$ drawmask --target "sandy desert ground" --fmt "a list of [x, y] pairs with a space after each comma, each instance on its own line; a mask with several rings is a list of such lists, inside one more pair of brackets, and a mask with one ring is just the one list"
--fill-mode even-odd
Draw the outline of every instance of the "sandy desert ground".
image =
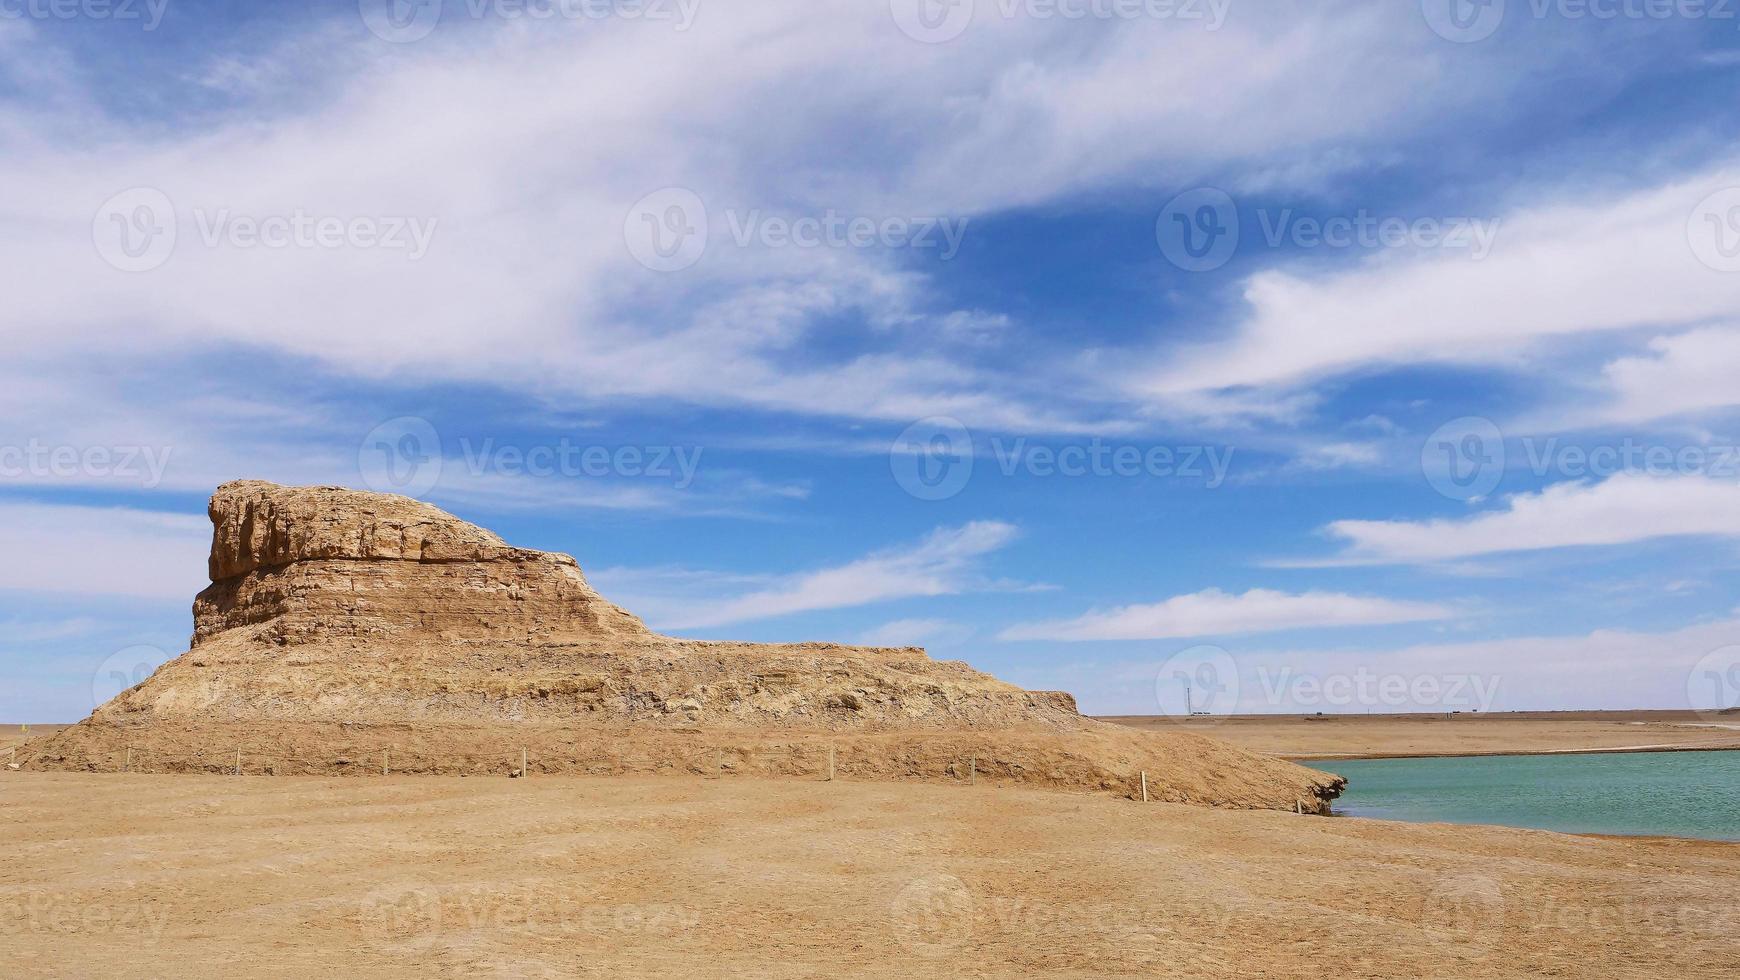
[[1179, 729], [1212, 736], [1251, 750], [1296, 760], [1563, 752], [1704, 749], [1740, 749], [1740, 713], [1718, 714], [1687, 711], [1617, 711], [1609, 712], [1524, 712], [1488, 714], [1296, 715], [1203, 716], [1188, 718], [1157, 716], [1107, 717], [1103, 719], [1147, 730]]
[[39, 977], [288, 976], [912, 977], [916, 976], [1475, 977], [1733, 977], [1740, 968], [1740, 846], [1691, 841], [1602, 839], [1503, 829], [1404, 824], [1135, 802], [1049, 791], [939, 785], [675, 778], [235, 777], [1, 772], [0, 953], [8, 975]]

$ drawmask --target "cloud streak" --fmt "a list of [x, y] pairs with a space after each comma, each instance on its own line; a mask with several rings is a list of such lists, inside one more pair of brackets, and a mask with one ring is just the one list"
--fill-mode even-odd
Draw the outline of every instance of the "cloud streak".
[[1041, 640], [1071, 642], [1235, 635], [1303, 628], [1347, 627], [1450, 619], [1454, 611], [1441, 604], [1316, 591], [1294, 594], [1257, 588], [1237, 595], [1213, 588], [1149, 604], [1130, 605], [1103, 611], [1093, 611], [1072, 619], [1019, 624], [1005, 629], [998, 637], [1004, 640]]
[[1699, 476], [1655, 477], [1623, 472], [1598, 483], [1564, 482], [1536, 492], [1508, 497], [1501, 509], [1466, 518], [1419, 521], [1339, 520], [1328, 525], [1325, 532], [1345, 543], [1345, 551], [1327, 564], [1427, 564], [1499, 554], [1565, 548], [1622, 545], [1669, 537], [1733, 537], [1740, 534], [1740, 486]]
[[[1008, 545], [1019, 533], [1014, 525], [996, 521], [976, 521], [958, 527], [938, 529], [910, 546], [885, 549], [843, 565], [768, 579], [758, 587], [732, 595], [693, 595], [689, 598], [652, 594], [622, 600], [641, 611], [659, 628], [688, 630], [773, 618], [809, 611], [855, 607], [904, 598], [951, 595], [970, 591], [1004, 588], [1011, 586], [986, 580], [978, 573], [977, 560]], [[608, 570], [594, 576], [607, 584], [614, 580], [630, 584], [635, 576]], [[650, 577], [692, 587], [698, 579], [693, 574]]]

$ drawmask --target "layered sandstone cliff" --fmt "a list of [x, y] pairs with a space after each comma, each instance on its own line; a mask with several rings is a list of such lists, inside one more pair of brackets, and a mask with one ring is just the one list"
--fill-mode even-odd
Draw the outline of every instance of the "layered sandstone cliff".
[[823, 643], [771, 645], [683, 640], [660, 635], [592, 589], [571, 557], [511, 547], [494, 534], [412, 499], [325, 487], [293, 489], [255, 481], [223, 485], [212, 499], [211, 585], [195, 600], [193, 648], [71, 729], [31, 744], [21, 758], [35, 768], [231, 771], [293, 773], [375, 772], [484, 773], [517, 770], [523, 757], [532, 772], [750, 774], [841, 777], [1000, 780], [1137, 795], [1145, 771], [1151, 798], [1228, 806], [1324, 810], [1339, 779], [1190, 734], [1139, 732], [1082, 718], [1067, 693], [1025, 691], [957, 662], [933, 662], [922, 650], [854, 647]]

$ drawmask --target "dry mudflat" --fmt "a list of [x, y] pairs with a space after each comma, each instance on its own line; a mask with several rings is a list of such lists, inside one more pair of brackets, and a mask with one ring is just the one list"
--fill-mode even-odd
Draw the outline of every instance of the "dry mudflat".
[[1435, 977], [1732, 977], [1740, 974], [1740, 847], [1712, 842], [1593, 838], [1494, 828], [1409, 824], [1193, 807], [1008, 787], [683, 777], [542, 778], [177, 776], [0, 771], [0, 961], [17, 977], [309, 976], [894, 977], [950, 976]]
[[1211, 736], [1249, 750], [1296, 760], [1575, 752], [1740, 749], [1740, 712], [1716, 713], [1685, 711], [1594, 711], [1588, 712], [1520, 712], [1487, 714], [1289, 715], [1202, 716], [1189, 718], [1158, 716], [1109, 717], [1101, 719], [1151, 731], [1180, 730]]

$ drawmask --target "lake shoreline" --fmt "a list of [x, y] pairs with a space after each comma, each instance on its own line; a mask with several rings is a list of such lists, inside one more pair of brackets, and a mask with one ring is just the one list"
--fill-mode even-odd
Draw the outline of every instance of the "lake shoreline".
[[1740, 751], [1740, 745], [1727, 743], [1718, 745], [1671, 745], [1576, 748], [1541, 750], [1513, 750], [1377, 753], [1283, 754], [1280, 758], [1297, 763], [1405, 759], [1520, 757], [1568, 755], [1608, 755], [1695, 752], [1723, 752]]
[[1298, 762], [1399, 758], [1428, 758], [1552, 754], [1599, 754], [1740, 749], [1740, 714], [1665, 710], [1616, 710], [1551, 712], [1243, 715], [1175, 716], [1103, 716], [1099, 719], [1144, 730], [1181, 730], [1219, 739], [1245, 749]]
[[[1493, 826], [1602, 838], [1653, 838], [1740, 844], [1740, 748], [1700, 755], [1669, 752], [1570, 752], [1327, 760], [1303, 763], [1348, 778], [1347, 792], [1335, 803], [1334, 816], [1404, 823]], [[1641, 758], [1653, 754], [1659, 761]]]

